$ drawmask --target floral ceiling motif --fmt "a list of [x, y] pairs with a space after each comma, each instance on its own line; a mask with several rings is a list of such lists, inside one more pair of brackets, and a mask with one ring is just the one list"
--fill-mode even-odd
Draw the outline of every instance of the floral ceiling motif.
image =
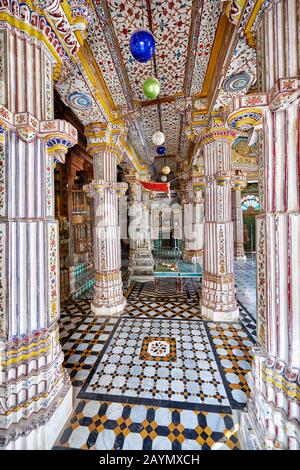
[[100, 105], [100, 103], [95, 100], [94, 90], [90, 87], [89, 81], [85, 75], [83, 70], [80, 70], [80, 65], [74, 66], [70, 71], [67, 80], [56, 82], [56, 88], [65, 104], [70, 107], [81, 121], [83, 125], [98, 121], [107, 122], [108, 119], [103, 109]]
[[153, 33], [157, 42], [156, 56], [157, 74], [161, 84], [161, 96], [170, 95], [183, 92], [184, 87], [185, 73], [189, 42], [189, 35], [191, 23], [192, 0], [178, 1], [168, 1], [162, 2], [157, 0], [151, 3], [153, 28]]
[[142, 90], [142, 82], [148, 77], [154, 75], [154, 70], [153, 61], [142, 64], [134, 60], [131, 54], [129, 46], [130, 37], [135, 30], [143, 28], [149, 29], [149, 23], [147, 18], [146, 3], [139, 0], [108, 0], [107, 2], [113, 26], [127, 74], [134, 97], [138, 99], [143, 99]]
[[238, 42], [233, 54], [233, 56], [217, 100], [215, 106], [215, 110], [228, 105], [232, 96], [239, 94], [246, 94], [250, 88], [256, 83], [257, 76], [256, 71], [256, 53], [255, 48], [248, 46], [245, 39], [241, 38]]
[[[191, 20], [192, 0], [169, 0], [163, 2], [159, 0], [151, 1], [151, 27], [149, 23], [149, 19], [146, 7], [146, 1], [128, 0], [108, 0], [111, 17], [133, 92], [134, 97], [141, 100], [145, 99], [142, 93], [142, 81], [155, 73], [161, 84], [160, 97], [182, 92], [184, 84], [186, 62], [187, 58]], [[139, 28], [152, 29], [156, 42], [155, 58], [156, 62], [156, 71], [152, 60], [144, 65], [136, 62], [131, 55], [129, 47], [129, 41], [132, 33]]]
[[221, 1], [217, 0], [204, 0], [201, 19], [201, 23], [196, 52], [195, 66], [192, 83], [192, 93], [200, 93], [202, 89], [213, 45], [221, 11], [222, 5]]
[[109, 48], [105, 38], [103, 29], [99, 25], [99, 19], [94, 11], [93, 16], [92, 27], [89, 28], [87, 40], [97, 64], [102, 74], [114, 102], [118, 106], [127, 107], [126, 98], [114, 61], [112, 54], [112, 48]]
[[165, 145], [167, 149], [167, 153], [176, 155], [178, 152], [180, 134], [181, 126], [180, 127], [181, 121], [181, 117], [175, 108], [175, 103], [174, 102], [167, 104], [161, 104], [161, 111], [163, 116], [162, 125], [162, 129], [166, 137]]
[[[184, 133], [189, 117], [186, 112], [180, 113], [176, 108], [174, 99], [191, 100], [192, 95], [201, 93], [205, 79], [224, 2], [219, 0], [90, 0], [89, 16], [86, 43], [101, 73], [114, 105], [126, 116], [135, 115], [134, 119], [128, 120], [130, 142], [139, 155], [141, 162], [150, 162], [154, 160], [156, 149], [152, 142], [152, 134], [159, 129], [165, 133], [167, 154], [184, 159], [189, 151], [189, 142]], [[84, 125], [88, 124], [96, 120], [108, 120], [107, 113], [95, 97], [96, 93], [88, 79], [85, 65], [79, 62], [71, 71], [67, 79], [57, 83], [57, 88], [66, 103], [72, 108]], [[242, 39], [238, 44], [218, 98], [217, 108], [229, 103], [231, 95], [242, 90], [243, 93], [255, 83], [255, 53]], [[153, 31], [156, 43], [155, 57], [150, 61], [142, 64], [134, 60], [131, 54], [129, 44], [132, 33], [141, 28]], [[161, 85], [160, 98], [163, 102], [144, 106], [145, 98], [142, 91], [143, 81], [150, 76], [156, 75]]]
[[[155, 0], [148, 4], [148, 11], [146, 1], [126, 0], [107, 0], [110, 19], [106, 22], [110, 24], [117, 39], [118, 47], [124, 63], [128, 82], [131, 89], [134, 100], [145, 100], [142, 91], [142, 82], [151, 75], [156, 75], [161, 85], [160, 97], [195, 92], [200, 92], [204, 81], [221, 9], [221, 1], [209, 0], [170, 0], [163, 2]], [[181, 123], [182, 119], [176, 110], [173, 102], [153, 106], [142, 109], [140, 118], [147, 145], [151, 150], [151, 160], [155, 155], [155, 149], [151, 141], [153, 132], [160, 129], [165, 133], [166, 139], [167, 154], [177, 155], [180, 148], [180, 153], [188, 151], [188, 141], [180, 136], [184, 127]], [[129, 45], [130, 38], [133, 32], [140, 28], [152, 29], [156, 42], [155, 60], [142, 64], [135, 61], [131, 55]], [[98, 13], [102, 0], [96, 0]], [[134, 146], [141, 150], [135, 141]]]

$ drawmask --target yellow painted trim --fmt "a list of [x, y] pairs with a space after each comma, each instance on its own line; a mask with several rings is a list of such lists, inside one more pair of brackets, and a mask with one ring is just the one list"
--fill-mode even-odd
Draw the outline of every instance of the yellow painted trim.
[[18, 354], [23, 351], [26, 351], [33, 348], [38, 346], [41, 344], [45, 343], [50, 340], [48, 339], [44, 339], [46, 340], [41, 340], [37, 342], [31, 343], [30, 345], [26, 346], [22, 346], [21, 348], [17, 349], [12, 349], [7, 352], [8, 355], [17, 354]]
[[51, 347], [51, 345], [49, 345], [48, 347], [42, 348], [37, 351], [33, 351], [23, 355], [19, 356], [18, 357], [9, 359], [9, 360], [2, 363], [3, 366], [9, 366], [7, 365], [18, 363], [28, 359], [30, 359], [34, 357], [39, 356], [43, 353], [46, 353], [50, 351]]
[[251, 29], [258, 13], [262, 5], [264, 0], [257, 0], [257, 1], [249, 19], [249, 20], [245, 29], [245, 34], [248, 38], [249, 33], [251, 33]]
[[50, 148], [47, 148], [47, 151], [49, 155], [51, 155], [55, 154], [60, 150], [64, 151], [65, 152], [67, 151], [69, 147], [65, 146], [62, 144], [58, 144]]
[[[94, 73], [91, 70], [88, 63], [83, 50], [81, 49], [79, 50], [77, 55], [92, 85], [96, 90], [95, 94], [97, 98], [103, 107], [108, 116], [110, 121], [114, 121], [112, 114], [112, 108], [116, 108], [116, 107], [111, 97], [104, 79], [100, 71], [92, 53], [86, 42], [84, 45], [90, 53], [90, 58], [92, 61], [95, 69], [98, 73], [98, 77], [95, 77]], [[100, 83], [104, 90], [105, 97], [109, 103], [109, 106], [103, 98], [101, 91], [97, 87], [96, 78], [100, 79]]]
[[45, 12], [39, 8], [33, 5], [33, 4], [32, 0], [26, 0], [26, 4], [31, 8], [29, 9], [36, 11], [39, 15], [43, 16]]
[[[289, 397], [294, 398], [300, 400], [300, 393], [297, 392], [297, 385], [293, 386], [289, 384], [287, 380], [283, 378], [282, 382], [277, 380], [275, 374], [270, 369], [269, 372], [272, 376], [271, 378], [266, 371], [262, 369], [262, 374], [264, 378], [265, 378], [267, 382], [273, 384], [276, 388], [284, 391]], [[291, 390], [292, 386], [295, 390]]]
[[204, 97], [208, 95], [208, 91], [211, 84], [213, 73], [214, 75], [215, 68], [221, 47], [222, 47], [224, 35], [228, 21], [227, 17], [224, 14], [220, 19], [217, 30], [212, 50], [210, 56], [210, 58], [204, 82], [201, 93], [194, 96], [198, 98]]
[[131, 156], [136, 168], [139, 172], [142, 172], [144, 168], [144, 167], [143, 163], [139, 161], [138, 156], [136, 153], [136, 152], [132, 146], [127, 143], [129, 142], [124, 142], [123, 145], [126, 150], [130, 156]]
[[45, 43], [51, 53], [54, 57], [58, 64], [62, 64], [62, 60], [44, 34], [26, 23], [22, 21], [17, 18], [13, 17], [6, 12], [0, 12], [0, 21], [6, 22], [15, 28], [20, 31], [26, 31], [30, 35]]
[[[78, 18], [73, 19], [72, 16], [71, 10], [69, 4], [64, 0], [63, 0], [61, 4], [61, 6], [71, 26], [79, 22], [83, 22], [82, 19]], [[84, 38], [81, 31], [74, 31], [74, 33], [80, 45], [81, 46], [82, 46], [84, 42]], [[85, 24], [88, 22], [84, 21]]]

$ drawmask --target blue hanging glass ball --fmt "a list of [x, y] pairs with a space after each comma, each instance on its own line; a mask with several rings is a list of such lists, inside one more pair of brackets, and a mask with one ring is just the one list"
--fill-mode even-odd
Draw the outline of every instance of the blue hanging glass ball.
[[133, 56], [138, 62], [144, 63], [150, 60], [154, 54], [155, 48], [155, 41], [153, 36], [151, 32], [144, 30], [140, 30], [133, 33], [130, 39], [130, 49]]
[[162, 155], [165, 154], [166, 150], [167, 149], [163, 146], [158, 146], [157, 149], [157, 153], [158, 155]]

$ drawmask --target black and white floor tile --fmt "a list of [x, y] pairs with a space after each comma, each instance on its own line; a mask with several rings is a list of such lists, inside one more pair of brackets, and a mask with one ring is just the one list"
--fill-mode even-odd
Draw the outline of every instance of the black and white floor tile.
[[240, 324], [244, 327], [248, 334], [251, 339], [255, 342], [257, 341], [256, 326], [256, 320], [255, 318], [242, 303], [238, 301], [240, 315], [239, 316], [239, 320]]
[[[177, 320], [151, 320], [122, 318], [110, 343], [93, 374], [88, 380], [79, 396], [83, 398], [106, 400], [108, 396], [128, 398], [149, 404], [154, 399], [167, 406], [172, 402], [180, 402], [184, 405], [193, 405], [194, 410], [202, 405], [219, 405], [228, 408], [229, 402], [224, 387], [203, 322]], [[173, 338], [176, 344], [176, 361], [156, 361], [154, 356], [147, 360], [140, 357], [143, 341], [147, 337], [159, 337], [163, 341]]]
[[68, 337], [75, 331], [88, 315], [91, 313], [90, 308], [90, 304], [84, 300], [80, 300], [74, 301], [62, 307], [59, 321], [59, 325], [60, 339], [62, 344], [67, 341]]
[[82, 387], [87, 379], [89, 373], [98, 358], [110, 335], [114, 327], [117, 320], [116, 318], [96, 318], [91, 314], [84, 319], [84, 320], [63, 345], [63, 349], [65, 357], [64, 362], [64, 367], [69, 371], [73, 386], [76, 387]]
[[193, 410], [184, 410], [172, 408], [163, 408], [158, 406], [136, 405], [122, 403], [81, 400], [77, 405], [73, 415], [63, 432], [55, 448], [60, 449], [69, 448], [73, 449], [100, 450], [106, 449], [117, 450], [239, 450], [239, 442], [237, 436], [237, 426], [234, 422], [231, 414], [201, 412]]
[[56, 444], [56, 448], [95, 449], [151, 449], [155, 450], [162, 449], [239, 449], [238, 426], [235, 416], [245, 405], [249, 391], [245, 376], [251, 368], [252, 355], [251, 348], [255, 341], [255, 312], [251, 309], [256, 300], [251, 297], [255, 291], [255, 273], [249, 277], [249, 268], [238, 262], [239, 273], [237, 285], [239, 300], [243, 283], [248, 279], [247, 305], [239, 301], [240, 315], [239, 323], [205, 322], [201, 317], [198, 294], [199, 284], [191, 282], [186, 283], [182, 293], [176, 293], [175, 282], [163, 281], [155, 291], [153, 283], [135, 284], [127, 293], [127, 306], [120, 318], [95, 318], [90, 311], [89, 301], [74, 302], [64, 309], [60, 325], [66, 367], [76, 391], [76, 407]]

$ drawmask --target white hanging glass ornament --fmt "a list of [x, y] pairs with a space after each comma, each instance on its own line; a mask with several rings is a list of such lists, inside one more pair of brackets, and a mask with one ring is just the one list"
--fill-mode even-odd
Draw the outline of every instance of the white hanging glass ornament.
[[157, 131], [153, 134], [152, 139], [152, 141], [154, 145], [158, 146], [162, 145], [165, 141], [165, 137], [163, 133], [159, 131]]
[[168, 175], [170, 172], [171, 171], [169, 166], [164, 166], [162, 170], [162, 172], [164, 175]]
[[161, 177], [161, 181], [164, 182], [168, 181], [167, 180], [167, 176], [166, 175], [162, 175]]

